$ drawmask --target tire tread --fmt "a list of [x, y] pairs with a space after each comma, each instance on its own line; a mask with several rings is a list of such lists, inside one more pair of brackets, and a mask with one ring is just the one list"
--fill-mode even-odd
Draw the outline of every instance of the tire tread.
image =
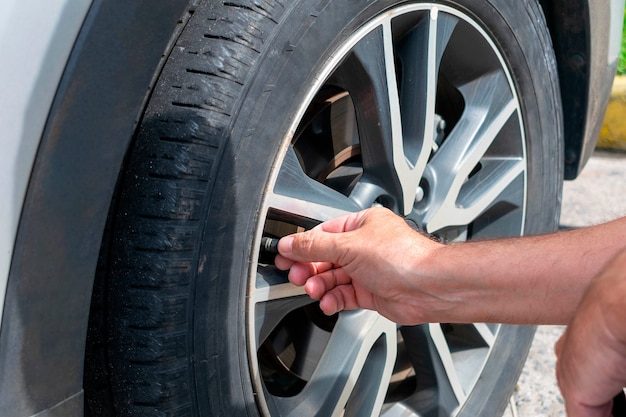
[[[212, 189], [220, 155], [228, 138], [232, 115], [236, 113], [239, 99], [253, 73], [252, 69], [285, 9], [280, 2], [267, 0], [208, 2], [188, 11], [193, 14], [174, 46], [149, 101], [121, 178], [117, 205], [113, 206], [110, 221], [112, 232], [110, 252], [105, 251], [102, 262], [108, 264], [99, 292], [101, 300], [95, 303], [107, 323], [103, 336], [93, 335], [104, 330], [92, 320], [89, 336], [102, 352], [92, 361], [105, 361], [105, 365], [87, 364], [87, 369], [99, 374], [98, 385], [105, 385], [103, 373], [109, 377], [108, 389], [116, 416], [190, 416], [194, 414], [192, 342], [188, 329], [193, 325], [193, 277], [199, 267], [198, 255], [205, 212]], [[110, 404], [96, 404], [87, 391], [88, 415], [108, 415]]]

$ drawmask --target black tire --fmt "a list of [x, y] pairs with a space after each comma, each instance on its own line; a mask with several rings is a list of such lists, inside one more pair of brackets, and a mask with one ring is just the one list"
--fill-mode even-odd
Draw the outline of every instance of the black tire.
[[[350, 210], [374, 204], [386, 205], [427, 229], [436, 181], [425, 173], [421, 185], [427, 197], [416, 202], [411, 212], [404, 211], [401, 180], [377, 178], [375, 196], [366, 193], [346, 202], [340, 193], [325, 192], [316, 197], [319, 181], [347, 195], [354, 191], [354, 182], [335, 186], [318, 165], [330, 158], [309, 139], [296, 146], [291, 142], [330, 129], [314, 123], [328, 108], [322, 103], [361, 74], [336, 72], [333, 68], [350, 60], [334, 62], [334, 56], [348, 53], [341, 46], [385, 11], [396, 12], [400, 6], [419, 8], [398, 16], [398, 32], [415, 18], [434, 16], [431, 4], [404, 1], [298, 0], [289, 1], [241, 0], [230, 2], [205, 1], [198, 5], [172, 51], [150, 99], [121, 177], [117, 202], [111, 207], [111, 238], [103, 244], [101, 292], [95, 291], [93, 308], [89, 339], [105, 345], [102, 356], [88, 355], [85, 379], [88, 415], [150, 416], [286, 415], [290, 408], [303, 407], [296, 415], [329, 415], [318, 402], [307, 401], [306, 376], [272, 363], [271, 346], [256, 344], [255, 335], [271, 336], [255, 322], [258, 317], [273, 321], [276, 333], [280, 322], [311, 323], [330, 333], [341, 319], [321, 317], [315, 306], [299, 297], [295, 305], [250, 303], [257, 273], [267, 270], [258, 250], [261, 235], [280, 235], [322, 221], [332, 210], [318, 217], [273, 206], [270, 200], [284, 181], [311, 188], [309, 202]], [[489, 237], [513, 234], [535, 234], [557, 229], [563, 170], [561, 116], [555, 62], [544, 18], [536, 1], [463, 0], [437, 3], [439, 14], [459, 17], [459, 27], [482, 42], [478, 52], [496, 50], [488, 65], [463, 55], [460, 41], [450, 42], [463, 66], [455, 73], [450, 59], [439, 57], [442, 77], [459, 79], [438, 87], [438, 106], [443, 101], [454, 103], [436, 112], [448, 123], [437, 140], [442, 147], [462, 118], [456, 86], [501, 64], [517, 103], [509, 124], [498, 132], [522, 138], [520, 144], [498, 139], [486, 155], [495, 158], [512, 154], [524, 163], [523, 175], [507, 186], [515, 191], [501, 198], [469, 223], [445, 225], [428, 230], [448, 239]], [[448, 398], [453, 392], [442, 383], [431, 386], [413, 377], [386, 398], [420, 411], [420, 415], [448, 415], [459, 407], [458, 416], [498, 415], [505, 409], [534, 333], [532, 327], [490, 326], [495, 336], [477, 376], [481, 376], [462, 401]], [[405, 328], [404, 339], [418, 338], [424, 347], [422, 354], [434, 361], [420, 370], [435, 379], [440, 371], [426, 327]], [[455, 332], [475, 341], [475, 327], [450, 324], [442, 333], [450, 344]], [[362, 415], [362, 408], [380, 410], [380, 406], [350, 398], [345, 415]], [[366, 150], [339, 162], [349, 169], [365, 164]], [[297, 167], [310, 176], [321, 175], [323, 179], [310, 184], [289, 170]], [[364, 364], [372, 382], [383, 370]], [[104, 381], [106, 395], [96, 393], [94, 380]], [[391, 352], [388, 340], [383, 337], [375, 345]], [[486, 171], [484, 158], [469, 176]], [[355, 92], [353, 106], [365, 105]], [[355, 109], [361, 130], [366, 123]], [[434, 389], [433, 401], [423, 398]], [[285, 387], [274, 378], [287, 379]], [[422, 400], [416, 400], [421, 385]], [[266, 313], [273, 308], [283, 313]]]

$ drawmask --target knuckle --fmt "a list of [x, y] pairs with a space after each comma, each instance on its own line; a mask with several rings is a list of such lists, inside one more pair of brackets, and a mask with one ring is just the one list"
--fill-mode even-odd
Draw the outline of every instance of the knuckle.
[[303, 254], [307, 254], [311, 253], [315, 245], [316, 240], [313, 232], [304, 232], [297, 235], [294, 244], [294, 249], [299, 253]]

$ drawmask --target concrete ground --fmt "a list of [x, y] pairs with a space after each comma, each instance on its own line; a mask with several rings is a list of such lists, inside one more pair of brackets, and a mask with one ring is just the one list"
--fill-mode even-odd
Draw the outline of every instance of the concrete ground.
[[[565, 183], [564, 187], [561, 225], [565, 227], [582, 227], [608, 221], [626, 215], [626, 152], [612, 151], [597, 151], [577, 180]], [[554, 372], [555, 358], [553, 347], [565, 328], [561, 326], [539, 326], [530, 353], [513, 398], [517, 408], [517, 415], [509, 410], [505, 416], [520, 417], [565, 417], [563, 401], [560, 395]]]

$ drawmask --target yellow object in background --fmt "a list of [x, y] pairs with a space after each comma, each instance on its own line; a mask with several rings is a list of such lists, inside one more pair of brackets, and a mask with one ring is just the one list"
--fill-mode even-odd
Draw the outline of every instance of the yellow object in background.
[[604, 149], [609, 149], [626, 150], [626, 76], [618, 76], [615, 79], [611, 96], [607, 109], [597, 145], [597, 148]]

